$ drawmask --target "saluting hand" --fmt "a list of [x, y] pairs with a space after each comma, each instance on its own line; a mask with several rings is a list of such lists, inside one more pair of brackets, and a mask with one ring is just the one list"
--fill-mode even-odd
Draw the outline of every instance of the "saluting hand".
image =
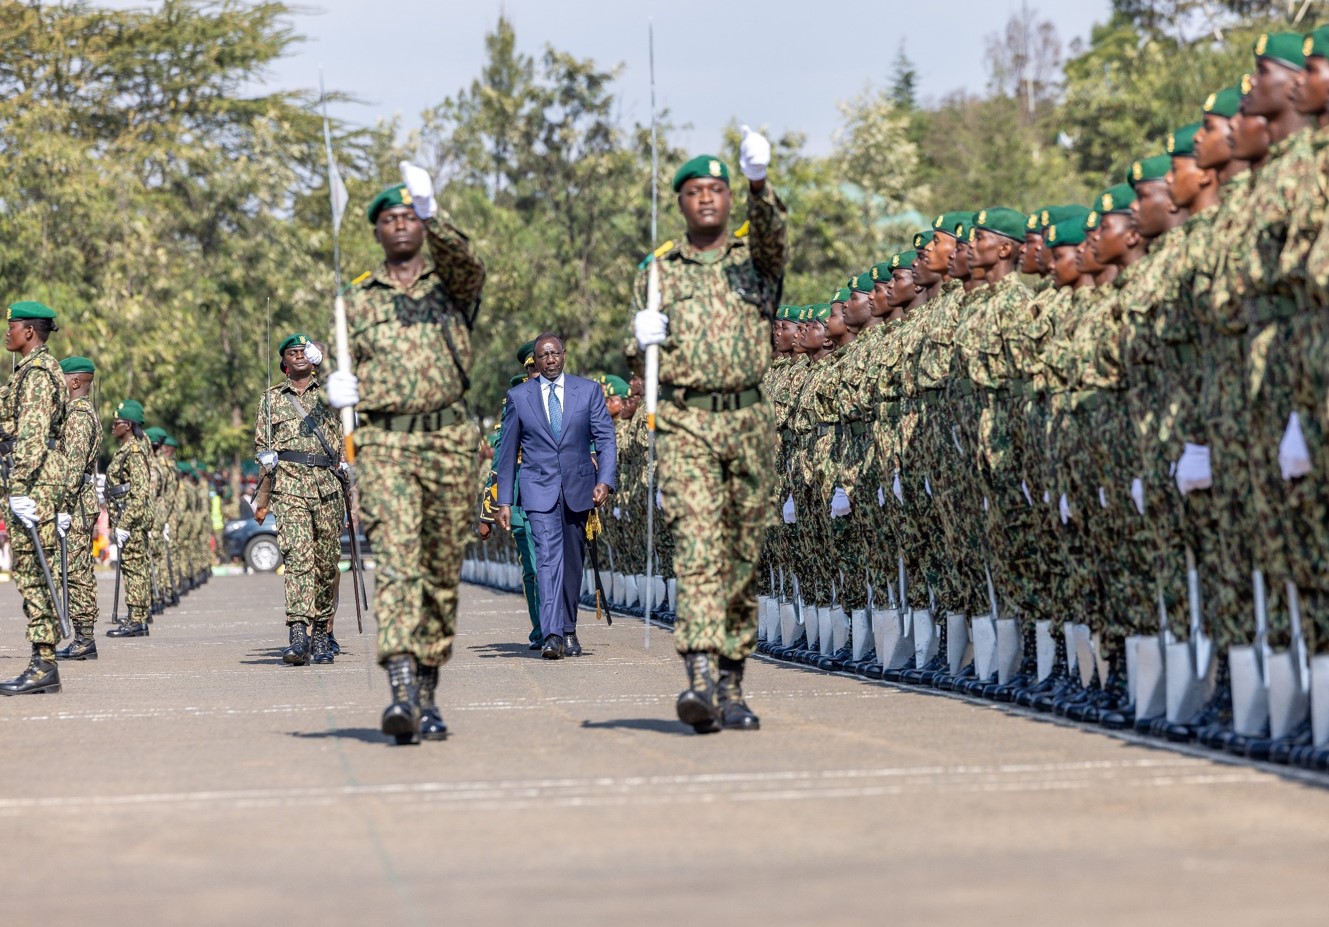
[[740, 145], [739, 160], [741, 172], [752, 182], [765, 181], [772, 154], [771, 144], [763, 135], [750, 129], [746, 124], [741, 127], [742, 137]]
[[427, 171], [406, 161], [401, 161], [399, 165], [403, 182], [411, 196], [413, 207], [418, 217], [424, 222], [433, 216], [437, 210], [431, 177]]

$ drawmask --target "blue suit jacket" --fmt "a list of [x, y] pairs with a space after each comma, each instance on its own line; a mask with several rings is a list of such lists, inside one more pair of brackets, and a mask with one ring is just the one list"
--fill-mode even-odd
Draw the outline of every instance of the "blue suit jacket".
[[[565, 374], [561, 439], [554, 440], [542, 398], [541, 377], [535, 377], [508, 390], [497, 463], [499, 505], [514, 504], [514, 485], [519, 480], [521, 506], [528, 512], [552, 512], [563, 499], [572, 511], [588, 511], [593, 508], [592, 495], [596, 482], [615, 488], [616, 466], [616, 438], [600, 385], [586, 379]], [[598, 453], [598, 472], [591, 456], [592, 441]], [[518, 477], [517, 456], [520, 449], [521, 465]]]

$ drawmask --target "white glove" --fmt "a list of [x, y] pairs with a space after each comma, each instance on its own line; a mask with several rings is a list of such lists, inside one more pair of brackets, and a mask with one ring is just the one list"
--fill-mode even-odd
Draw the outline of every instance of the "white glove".
[[1059, 501], [1059, 513], [1061, 521], [1063, 525], [1068, 524], [1072, 516], [1071, 510], [1066, 495], [1062, 494]]
[[351, 467], [349, 462], [343, 460], [339, 463], [338, 468], [343, 474], [350, 475], [351, 471]]
[[752, 131], [746, 124], [741, 129], [742, 135], [739, 158], [741, 172], [751, 181], [765, 180], [771, 159], [771, 146], [769, 141], [759, 133]]
[[1140, 478], [1134, 478], [1131, 485], [1130, 494], [1140, 515], [1145, 515], [1145, 505], [1144, 484]]
[[1032, 508], [1034, 504], [1033, 498], [1030, 492], [1026, 480], [1021, 480], [1021, 489], [1028, 505]]
[[622, 516], [622, 512], [620, 506], [614, 506], [611, 511], [612, 516], [617, 520], [621, 520]]
[[634, 334], [639, 346], [643, 349], [650, 346], [663, 344], [667, 340], [668, 326], [668, 317], [662, 312], [646, 309], [638, 312], [634, 318], [633, 327]]
[[336, 370], [329, 375], [327, 381], [327, 391], [329, 403], [333, 408], [340, 409], [356, 405], [360, 399], [358, 389], [358, 378], [353, 374], [346, 371]]
[[311, 365], [316, 366], [320, 365], [323, 359], [322, 351], [312, 342], [305, 344], [304, 353], [305, 357]]
[[928, 475], [925, 475], [925, 482], [924, 487], [927, 494], [931, 499], [933, 497], [933, 493], [932, 489], [930, 485], [930, 480]]
[[851, 508], [850, 499], [842, 487], [837, 487], [834, 491], [830, 505], [830, 518], [835, 519], [849, 515]]
[[1109, 506], [1108, 500], [1106, 494], [1105, 487], [1100, 486], [1098, 490], [1098, 495], [1101, 508], [1107, 509]]
[[28, 527], [33, 527], [38, 523], [36, 502], [29, 497], [25, 496], [9, 496], [10, 507], [14, 514]]
[[262, 470], [266, 472], [274, 470], [278, 461], [278, 452], [270, 450], [267, 450], [257, 453], [257, 460]]
[[168, 543], [170, 542], [170, 529], [169, 523], [164, 525], [162, 535], [164, 540]]
[[57, 513], [57, 530], [60, 537], [66, 537], [69, 529], [72, 525], [72, 516], [65, 513]]
[[885, 492], [884, 487], [879, 485], [877, 497], [879, 507], [885, 507]]
[[423, 169], [403, 160], [399, 165], [403, 183], [411, 197], [414, 210], [421, 220], [429, 220], [437, 211], [431, 176]]
[[1175, 476], [1178, 488], [1183, 495], [1195, 490], [1208, 489], [1212, 486], [1211, 450], [1206, 446], [1186, 443], [1181, 457], [1177, 462]]
[[122, 528], [115, 528], [115, 535], [118, 547], [123, 547], [130, 538], [131, 535], [129, 530]]
[[795, 504], [791, 493], [787, 498], [782, 509], [782, 515], [783, 521], [787, 524], [792, 524], [796, 523]]
[[1312, 468], [1307, 445], [1302, 431], [1298, 412], [1291, 412], [1288, 425], [1279, 447], [1279, 462], [1282, 478], [1287, 481], [1308, 475]]
[[894, 475], [893, 482], [892, 491], [900, 504], [904, 505], [904, 500], [902, 488], [902, 484], [899, 471], [897, 470]]

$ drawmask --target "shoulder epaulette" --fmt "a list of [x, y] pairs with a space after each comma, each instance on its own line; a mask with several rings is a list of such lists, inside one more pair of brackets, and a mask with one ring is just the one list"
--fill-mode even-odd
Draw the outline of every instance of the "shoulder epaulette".
[[671, 239], [660, 246], [639, 263], [638, 270], [645, 270], [653, 260], [661, 259], [675, 247], [675, 244]]
[[734, 233], [734, 238], [742, 238], [747, 237], [750, 232], [750, 221], [745, 221]]
[[372, 278], [372, 271], [366, 271], [351, 281], [351, 286], [357, 286]]

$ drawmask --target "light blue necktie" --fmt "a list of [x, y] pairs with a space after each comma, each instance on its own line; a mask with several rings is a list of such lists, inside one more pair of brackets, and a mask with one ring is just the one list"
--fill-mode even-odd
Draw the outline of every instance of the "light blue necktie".
[[551, 383], [549, 387], [549, 397], [548, 406], [550, 427], [556, 441], [561, 440], [562, 414], [562, 407], [558, 397], [555, 385]]

